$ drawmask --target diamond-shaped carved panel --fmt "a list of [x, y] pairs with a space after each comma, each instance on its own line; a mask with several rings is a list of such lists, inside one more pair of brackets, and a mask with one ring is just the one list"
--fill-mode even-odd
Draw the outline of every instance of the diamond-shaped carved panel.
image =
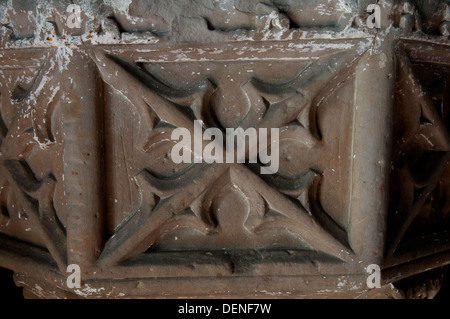
[[[350, 183], [349, 169], [353, 156], [351, 152], [354, 70], [362, 44], [350, 41], [339, 46], [309, 43], [284, 46], [286, 55], [294, 48], [296, 57], [279, 60], [272, 56], [283, 49], [278, 45], [260, 49], [255, 56], [246, 51], [247, 45], [228, 46], [212, 51], [179, 47], [161, 52], [96, 50], [91, 54], [105, 83], [105, 158], [108, 211], [106, 221], [110, 236], [99, 260], [100, 266], [124, 261], [144, 253], [150, 261], [155, 252], [186, 251], [212, 251], [226, 249], [254, 249], [310, 251], [346, 261], [352, 254], [348, 240]], [[209, 128], [219, 128], [224, 141], [226, 128], [279, 129], [279, 167], [275, 174], [261, 174], [262, 163], [250, 163], [247, 156], [245, 163], [175, 163], [171, 157], [171, 150], [177, 142], [170, 138], [175, 128], [184, 128], [195, 135], [194, 120], [202, 123], [202, 133]], [[176, 53], [179, 58], [175, 61], [164, 61], [164, 57]]]

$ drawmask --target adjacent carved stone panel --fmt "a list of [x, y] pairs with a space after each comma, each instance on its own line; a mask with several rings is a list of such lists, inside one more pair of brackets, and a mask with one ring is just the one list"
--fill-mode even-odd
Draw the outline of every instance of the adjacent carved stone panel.
[[429, 254], [431, 243], [434, 252], [446, 249], [448, 243], [447, 230], [449, 226], [448, 211], [447, 175], [450, 152], [450, 141], [448, 115], [449, 104], [447, 87], [450, 80], [449, 76], [447, 47], [407, 41], [399, 43], [398, 54], [398, 71], [394, 147], [392, 165], [391, 204], [388, 223], [390, 230], [388, 238], [388, 254]]
[[[0, 157], [2, 162], [0, 176], [2, 217], [2, 233], [10, 235], [48, 249], [62, 271], [65, 269], [66, 257], [65, 210], [61, 208], [64, 196], [62, 180], [63, 173], [62, 169], [63, 161], [62, 157], [64, 141], [61, 129], [61, 112], [58, 101], [62, 93], [59, 83], [55, 65], [49, 57], [49, 52], [36, 50], [31, 54], [44, 55], [41, 59], [36, 58], [28, 65], [21, 66], [8, 63], [8, 68], [2, 70], [1, 83], [1, 118], [2, 136]], [[9, 55], [11, 60], [22, 61], [28, 58], [30, 53], [21, 54]]]

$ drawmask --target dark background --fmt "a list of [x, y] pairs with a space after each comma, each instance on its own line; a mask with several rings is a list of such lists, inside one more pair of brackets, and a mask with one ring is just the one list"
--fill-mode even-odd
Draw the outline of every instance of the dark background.
[[436, 297], [435, 299], [446, 300], [450, 300], [450, 265], [449, 265], [445, 267], [444, 268], [444, 280], [443, 285], [439, 293]]

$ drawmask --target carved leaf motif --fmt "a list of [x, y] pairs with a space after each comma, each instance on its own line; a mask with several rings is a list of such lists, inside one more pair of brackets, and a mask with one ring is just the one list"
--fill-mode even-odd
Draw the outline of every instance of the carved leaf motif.
[[239, 126], [244, 118], [246, 117], [250, 109], [250, 102], [247, 94], [239, 87], [235, 89], [227, 89], [217, 88], [215, 92], [212, 94], [211, 101], [211, 107], [217, 117], [222, 128], [235, 128]]
[[[314, 138], [309, 131], [297, 124], [292, 124], [281, 128], [280, 132], [279, 153], [280, 151], [279, 169], [276, 175], [289, 179], [295, 179], [302, 175], [311, 168], [313, 164], [318, 162], [317, 158], [318, 154], [317, 148], [319, 145], [320, 141]], [[304, 154], [308, 154], [308, 156], [301, 156]]]
[[[203, 226], [200, 226], [199, 221], [193, 214], [179, 214], [160, 226], [164, 231], [157, 231], [162, 234], [148, 251], [165, 249], [172, 250], [189, 249], [187, 250], [234, 248], [296, 249], [313, 250], [313, 246], [300, 233], [302, 228], [291, 213], [287, 213], [284, 207], [270, 204], [264, 197], [256, 192], [249, 192], [246, 184], [238, 177], [239, 173], [230, 168], [216, 180], [213, 187], [204, 196], [201, 207]], [[317, 227], [316, 232], [323, 234], [323, 230]], [[264, 208], [264, 212], [257, 208]], [[328, 248], [323, 250], [329, 252]]]
[[[1, 191], [1, 193], [14, 192], [16, 197], [15, 203], [21, 203], [24, 215], [29, 216], [32, 220], [32, 225], [38, 226], [38, 232], [42, 237], [47, 248], [55, 260], [61, 270], [65, 270], [66, 260], [66, 237], [64, 225], [61, 222], [55, 210], [53, 199], [56, 182], [55, 178], [51, 173], [43, 178], [37, 178], [35, 174], [29, 165], [25, 160], [5, 159], [2, 164], [6, 169], [11, 177], [13, 184]], [[2, 203], [2, 212], [8, 207], [15, 206], [10, 204], [10, 199]], [[40, 152], [46, 152], [39, 148]], [[0, 198], [3, 197], [0, 193]]]
[[[175, 163], [171, 157], [171, 150], [177, 143], [177, 141], [171, 139], [171, 135], [174, 129], [166, 127], [153, 130], [153, 131], [145, 145], [143, 147], [143, 151], [147, 153], [145, 168], [155, 176], [162, 179], [172, 179], [186, 173], [189, 169], [193, 167], [194, 163]], [[183, 151], [189, 154], [193, 154], [190, 146]]]

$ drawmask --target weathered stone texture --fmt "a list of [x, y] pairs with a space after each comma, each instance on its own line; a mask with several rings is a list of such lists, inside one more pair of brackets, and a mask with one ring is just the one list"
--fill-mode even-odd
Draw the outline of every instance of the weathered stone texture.
[[[369, 1], [282, 0], [160, 1], [73, 1], [79, 8], [80, 25], [73, 27], [77, 11], [66, 11], [70, 1], [8, 1], [0, 1], [0, 266], [14, 270], [17, 285], [24, 286], [25, 296], [109, 298], [160, 297], [283, 297], [306, 298], [337, 297], [408, 297], [390, 284], [450, 262], [450, 163], [450, 87], [449, 1], [379, 1], [381, 28], [372, 30], [367, 24]], [[203, 120], [203, 128], [256, 128], [279, 129], [279, 168], [276, 174], [260, 174], [261, 163], [176, 163], [170, 158], [172, 132], [179, 127], [194, 132], [194, 120]], [[82, 287], [73, 289], [67, 287], [67, 265], [78, 264], [82, 271]], [[383, 289], [367, 288], [367, 265], [380, 265]]]

